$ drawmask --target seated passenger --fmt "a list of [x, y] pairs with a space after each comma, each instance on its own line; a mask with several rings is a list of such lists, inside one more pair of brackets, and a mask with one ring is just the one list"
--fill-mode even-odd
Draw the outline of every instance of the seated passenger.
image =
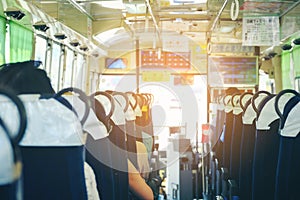
[[151, 189], [147, 184], [140, 174], [131, 162], [132, 161], [128, 160], [128, 168], [129, 186], [130, 190], [138, 199], [149, 200], [153, 200], [154, 198], [153, 193]]
[[[0, 86], [3, 87], [12, 89], [16, 94], [35, 94], [48, 95], [51, 97], [56, 93], [52, 87], [51, 82], [49, 78], [44, 70], [38, 68], [39, 62], [31, 61], [27, 61], [25, 62], [5, 64], [1, 66], [0, 75]], [[77, 196], [73, 199], [85, 199], [87, 192], [88, 200], [98, 200], [99, 196], [96, 189], [95, 191], [94, 182], [95, 184], [93, 171], [90, 170], [88, 166], [84, 163], [84, 174], [87, 184], [82, 183], [82, 182], [74, 184], [74, 182], [69, 188], [69, 190], [65, 190], [66, 195], [73, 196]], [[38, 196], [38, 194], [32, 193], [31, 186], [32, 176], [29, 178], [24, 176], [27, 181], [24, 181], [24, 199], [26, 199], [28, 194], [28, 199], [32, 199], [31, 196], [34, 195]], [[49, 188], [49, 180], [45, 179], [42, 184], [40, 181], [39, 188], [44, 188], [47, 192], [51, 193], [54, 187]], [[27, 169], [31, 173], [38, 177], [40, 176], [39, 172], [34, 171], [25, 165], [31, 162], [23, 158], [23, 171]], [[22, 147], [22, 154], [24, 155], [29, 150], [38, 154], [40, 152], [31, 150], [37, 146], [29, 147]], [[61, 176], [56, 177], [61, 182], [56, 184], [57, 188], [61, 189], [63, 188], [59, 188], [59, 184], [66, 182], [65, 177]], [[82, 197], [75, 195], [71, 189], [75, 188], [80, 190]], [[49, 154], [58, 152], [60, 151], [51, 151], [51, 147], [55, 150], [60, 150], [58, 146], [54, 149], [51, 145], [50, 151], [47, 150]], [[75, 174], [77, 175], [70, 178], [77, 178], [82, 174]], [[35, 189], [36, 193], [40, 192], [39, 189]], [[61, 196], [62, 198], [62, 194], [58, 194], [57, 196]], [[44, 197], [37, 197], [36, 199], [39, 199]], [[53, 171], [57, 172], [57, 170], [52, 170]], [[68, 164], [68, 161], [64, 162]], [[83, 165], [83, 162], [79, 163]], [[60, 173], [63, 170], [59, 170]], [[44, 176], [48, 178], [50, 176]], [[36, 149], [40, 148], [38, 146]], [[25, 164], [26, 160], [28, 162]], [[64, 155], [64, 153], [60, 158]], [[44, 178], [38, 179], [39, 180]], [[87, 187], [86, 189], [85, 184]]]
[[85, 178], [86, 186], [87, 190], [88, 200], [100, 200], [99, 193], [98, 195], [97, 185], [94, 172], [92, 168], [91, 168], [87, 162], [84, 162], [84, 166]]
[[139, 168], [138, 170], [142, 177], [146, 180], [147, 180], [149, 176], [150, 168], [148, 157], [148, 153], [145, 145], [143, 144], [145, 143], [139, 142], [137, 140], [136, 144], [137, 154], [137, 159]]

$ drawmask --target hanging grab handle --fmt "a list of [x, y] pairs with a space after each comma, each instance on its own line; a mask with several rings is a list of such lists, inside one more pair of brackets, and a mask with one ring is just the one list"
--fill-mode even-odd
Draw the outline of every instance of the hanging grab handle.
[[77, 88], [71, 87], [67, 87], [69, 88], [65, 88], [56, 93], [54, 97], [56, 97], [54, 98], [60, 97], [64, 94], [68, 92], [73, 92], [79, 94], [79, 98], [84, 102], [85, 106], [85, 112], [81, 120], [80, 121], [82, 125], [84, 124], [88, 117], [90, 109], [90, 101], [86, 94], [81, 90]]
[[294, 94], [296, 96], [300, 95], [298, 92], [292, 89], [287, 89], [280, 91], [275, 98], [275, 110], [279, 117], [281, 122], [285, 121], [284, 117], [279, 108], [278, 102], [279, 104], [279, 99], [284, 95], [288, 93]]
[[254, 110], [258, 115], [259, 113], [258, 109], [255, 104], [255, 100], [261, 95], [263, 95], [263, 94], [267, 96], [271, 95], [272, 94], [267, 91], [259, 91], [257, 92], [253, 95], [251, 103]]
[[[2, 88], [0, 90], [0, 94], [5, 96], [7, 97], [16, 105], [19, 115], [20, 122], [18, 130], [16, 135], [13, 139], [11, 134], [10, 137], [10, 139], [11, 137], [14, 144], [18, 144], [22, 139], [25, 134], [25, 132], [27, 125], [27, 120], [26, 111], [24, 106], [22, 102], [19, 97], [12, 92]], [[3, 128], [5, 128], [4, 126]]]

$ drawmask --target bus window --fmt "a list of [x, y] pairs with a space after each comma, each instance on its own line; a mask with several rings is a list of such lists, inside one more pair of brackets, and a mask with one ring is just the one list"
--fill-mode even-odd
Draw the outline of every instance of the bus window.
[[[167, 143], [167, 138], [169, 134], [169, 127], [174, 126], [185, 126], [187, 123], [187, 127], [185, 127], [186, 137], [190, 139], [195, 139], [196, 123], [203, 124], [207, 122], [207, 115], [202, 113], [207, 113], [207, 91], [206, 86], [207, 76], [203, 75], [190, 75], [193, 77], [189, 80], [185, 80], [188, 78], [181, 78], [180, 82], [177, 77], [185, 77], [181, 75], [171, 75], [169, 81], [165, 82], [142, 82], [142, 76], [140, 76], [140, 93], [151, 93], [154, 97], [154, 101], [152, 107], [153, 122], [155, 135], [158, 136], [159, 143], [163, 145]], [[136, 75], [102, 75], [99, 84], [100, 91], [111, 90], [122, 92], [131, 91], [136, 92]]]
[[53, 42], [52, 47], [52, 59], [50, 71], [50, 75], [51, 83], [53, 87], [57, 92], [58, 90], [58, 80], [60, 71], [59, 70], [60, 60], [61, 48], [59, 44]]
[[207, 122], [207, 116], [202, 113], [207, 113], [207, 102], [206, 76], [202, 75], [190, 75], [186, 76], [180, 74], [176, 75], [171, 75], [169, 82], [141, 82], [140, 91], [142, 93], [150, 93], [154, 95], [154, 101], [152, 107], [152, 111], [154, 130], [162, 149], [167, 148], [166, 144], [168, 144], [167, 139], [169, 135], [169, 127], [184, 127], [181, 132], [187, 139], [195, 140], [196, 124], [203, 124]]
[[5, 47], [6, 41], [5, 43], [6, 37], [6, 19], [2, 17], [0, 17], [0, 65], [4, 64], [5, 62], [5, 53], [6, 49]]
[[18, 62], [30, 60], [32, 56], [33, 50], [33, 34], [32, 30], [27, 29], [13, 21], [9, 21], [10, 47], [10, 58], [9, 62]]
[[98, 90], [99, 80], [99, 75], [95, 72], [90, 72], [90, 77], [89, 75], [90, 79], [90, 93], [93, 93], [97, 91]]
[[266, 74], [263, 70], [259, 70], [259, 82], [258, 87], [259, 85], [259, 90], [262, 90], [267, 91], [271, 93], [275, 93], [275, 83], [274, 79], [269, 78], [269, 74]]
[[47, 41], [43, 38], [39, 36], [36, 36], [35, 39], [36, 40], [35, 43], [35, 60], [37, 60], [41, 61], [44, 67], [44, 70], [46, 66], [45, 62], [47, 47]]
[[295, 90], [299, 92], [300, 92], [300, 76], [298, 77], [296, 77], [295, 80]]
[[85, 91], [86, 87], [86, 81], [87, 69], [87, 65], [86, 58], [81, 54], [77, 54], [76, 67], [74, 69], [73, 80], [74, 86], [81, 89]]
[[94, 75], [93, 77], [94, 72], [89, 72], [89, 84], [90, 82], [89, 87], [89, 94], [92, 94], [95, 90], [94, 89], [96, 86], [95, 87], [93, 79]]
[[122, 92], [132, 91], [136, 91], [136, 76], [134, 75], [103, 75], [100, 77], [99, 86], [100, 91], [110, 90]]
[[66, 66], [63, 79], [63, 88], [70, 87], [72, 86], [72, 78], [73, 68], [74, 52], [68, 48], [66, 48]]

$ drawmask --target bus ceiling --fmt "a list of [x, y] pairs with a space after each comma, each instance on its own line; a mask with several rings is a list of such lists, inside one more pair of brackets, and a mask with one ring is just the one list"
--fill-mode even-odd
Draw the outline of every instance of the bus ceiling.
[[[63, 37], [61, 33], [66, 34], [67, 39], [71, 41], [78, 40], [90, 49], [98, 49], [97, 54], [104, 56], [115, 47], [118, 49], [135, 49], [134, 43], [137, 39], [141, 48], [161, 47], [163, 38], [174, 36], [178, 36], [183, 37], [196, 44], [200, 44], [206, 45], [210, 43], [215, 44], [226, 43], [243, 44], [243, 24], [246, 17], [278, 17], [281, 30], [283, 23], [291, 23], [299, 21], [300, 5], [300, 1], [295, 0], [275, 1], [270, 2], [266, 0], [255, 1], [243, 0], [173, 0], [147, 0], [143, 1], [137, 0], [115, 0], [111, 1], [103, 0], [68, 0], [64, 1], [42, 0], [33, 0], [29, 1], [19, 0], [1, 0], [1, 5], [2, 15], [31, 28], [34, 23], [44, 23], [50, 28], [45, 35], [46, 37], [61, 36]], [[269, 49], [282, 44], [278, 43], [265, 45], [262, 43], [254, 46], [260, 46], [260, 52], [263, 53], [273, 51]], [[299, 27], [295, 31], [291, 30], [285, 33], [280, 35], [280, 41], [284, 42], [299, 31]], [[21, 19], [12, 18], [11, 12], [21, 10], [26, 15]]]

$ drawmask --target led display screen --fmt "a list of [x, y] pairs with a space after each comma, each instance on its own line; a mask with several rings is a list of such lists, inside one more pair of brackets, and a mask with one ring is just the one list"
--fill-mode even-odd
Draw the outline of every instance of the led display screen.
[[245, 57], [213, 56], [208, 57], [208, 82], [210, 86], [220, 87], [225, 86], [231, 86], [229, 85], [238, 86], [236, 85], [243, 86], [243, 85], [252, 86], [257, 85], [258, 81], [258, 58], [253, 56], [254, 57]]

